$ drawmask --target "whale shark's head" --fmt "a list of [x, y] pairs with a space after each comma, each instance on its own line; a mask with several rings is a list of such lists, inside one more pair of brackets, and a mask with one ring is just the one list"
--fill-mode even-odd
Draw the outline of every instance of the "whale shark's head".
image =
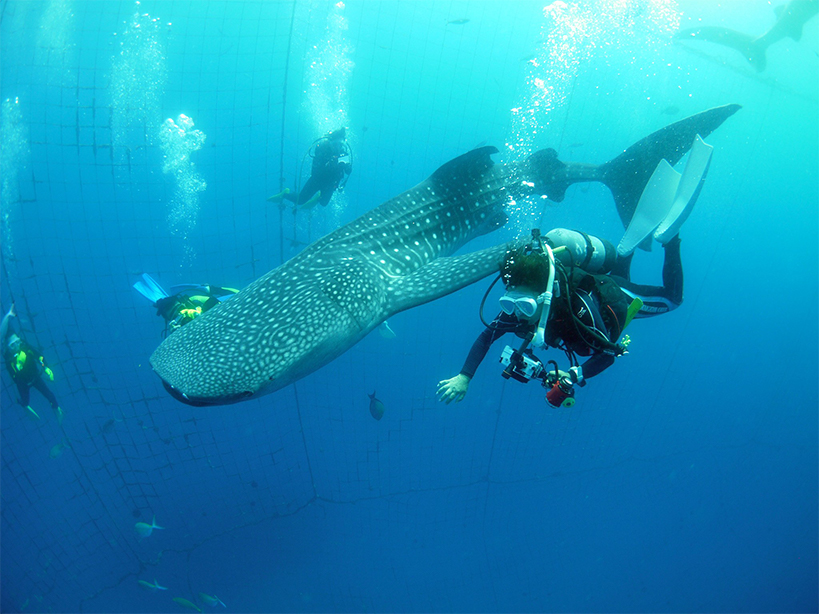
[[305, 376], [336, 357], [360, 339], [376, 325], [384, 303], [384, 292], [377, 287], [378, 272], [349, 259], [329, 266], [324, 258], [307, 252], [270, 272], [240, 292], [174, 332], [155, 351], [149, 361], [171, 395], [182, 402], [196, 406], [232, 404], [274, 392]]

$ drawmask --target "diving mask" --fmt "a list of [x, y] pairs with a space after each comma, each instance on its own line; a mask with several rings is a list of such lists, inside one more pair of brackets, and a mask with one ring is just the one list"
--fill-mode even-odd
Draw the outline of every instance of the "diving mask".
[[531, 318], [536, 314], [539, 304], [537, 299], [528, 294], [520, 292], [506, 292], [499, 300], [502, 311], [508, 315], [515, 315], [526, 318]]

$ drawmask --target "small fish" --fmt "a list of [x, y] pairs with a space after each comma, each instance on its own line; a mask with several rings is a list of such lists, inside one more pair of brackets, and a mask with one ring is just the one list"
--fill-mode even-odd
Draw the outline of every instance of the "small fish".
[[570, 150], [571, 149], [582, 147], [585, 144], [581, 142], [576, 142], [569, 145]]
[[61, 443], [54, 446], [50, 449], [49, 456], [51, 459], [55, 459], [62, 455], [62, 454], [67, 447], [70, 447], [65, 443]]
[[463, 25], [469, 22], [471, 20], [464, 18], [466, 19], [461, 19], [451, 20], [446, 22], [447, 25]]
[[149, 537], [154, 529], [165, 529], [155, 524], [155, 517], [154, 515], [151, 525], [143, 522], [139, 522], [135, 524], [135, 529], [138, 535], [142, 538]]
[[139, 579], [138, 583], [140, 587], [146, 590], [151, 592], [155, 592], [159, 590], [168, 590], [167, 587], [160, 586], [155, 578], [154, 583], [150, 583]]
[[226, 606], [217, 596], [213, 595], [214, 596], [200, 592], [199, 595], [200, 600], [207, 605], [212, 607], [216, 607], [218, 605]]
[[680, 108], [678, 106], [674, 105], [669, 105], [662, 110], [661, 113], [665, 115], [676, 115], [680, 112]]
[[386, 320], [380, 324], [378, 330], [381, 337], [387, 339], [394, 339], [396, 336], [395, 332], [393, 331]]
[[372, 416], [376, 420], [380, 420], [383, 416], [385, 411], [385, 407], [383, 403], [375, 397], [375, 390], [372, 395], [368, 395], [370, 399], [369, 410]]
[[190, 601], [184, 598], [174, 597], [172, 600], [182, 607], [188, 609], [193, 610], [199, 612], [203, 612], [200, 608]]

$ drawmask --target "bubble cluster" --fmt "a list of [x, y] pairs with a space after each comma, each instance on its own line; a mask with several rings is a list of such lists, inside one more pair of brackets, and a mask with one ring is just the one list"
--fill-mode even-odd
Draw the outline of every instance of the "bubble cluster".
[[36, 64], [48, 67], [50, 84], [59, 84], [63, 88], [75, 87], [77, 82], [76, 57], [76, 26], [72, 0], [50, 0], [44, 6], [37, 34], [37, 40], [35, 48]]
[[[341, 127], [349, 127], [349, 118], [347, 112], [349, 105], [349, 83], [355, 65], [351, 58], [354, 49], [347, 39], [348, 21], [344, 14], [345, 6], [342, 1], [330, 5], [323, 39], [312, 47], [308, 55], [307, 80], [308, 86], [305, 92], [305, 104], [307, 115], [311, 120], [314, 133], [318, 135], [324, 135]], [[348, 142], [352, 135], [348, 129], [347, 134]], [[337, 192], [333, 199], [339, 199]]]
[[127, 147], [132, 144], [141, 145], [155, 133], [160, 117], [160, 102], [167, 80], [167, 69], [160, 21], [146, 13], [139, 14], [139, 2], [137, 2], [137, 10], [123, 32], [116, 36], [119, 46], [119, 53], [113, 57], [110, 89], [112, 98], [112, 141], [115, 147]]
[[[524, 89], [518, 105], [511, 109], [511, 133], [506, 143], [507, 156], [513, 161], [521, 162], [535, 151], [539, 134], [543, 133], [550, 120], [550, 113], [564, 104], [583, 65], [613, 49], [639, 51], [643, 55], [670, 41], [671, 34], [679, 27], [680, 17], [675, 0], [597, 0], [593, 3], [568, 2], [557, 0], [543, 9], [544, 18], [535, 54], [527, 63]], [[535, 208], [522, 203], [517, 212], [526, 217], [535, 214]]]
[[0, 168], [2, 168], [2, 180], [0, 180], [0, 201], [2, 205], [2, 214], [0, 218], [2, 225], [2, 247], [4, 256], [14, 261], [13, 238], [11, 228], [11, 222], [18, 209], [20, 200], [20, 172], [27, 167], [30, 151], [29, 144], [18, 98], [8, 99], [4, 100], [0, 109], [0, 135], [2, 135], [2, 147], [0, 147]]
[[196, 169], [195, 165], [190, 159], [191, 154], [203, 146], [206, 136], [201, 130], [194, 129], [193, 119], [181, 113], [175, 123], [172, 118], [166, 119], [160, 127], [158, 136], [163, 156], [162, 171], [174, 177], [175, 189], [171, 211], [168, 218], [169, 225], [173, 234], [186, 239], [189, 232], [195, 226], [199, 207], [199, 193], [205, 190], [207, 185]]

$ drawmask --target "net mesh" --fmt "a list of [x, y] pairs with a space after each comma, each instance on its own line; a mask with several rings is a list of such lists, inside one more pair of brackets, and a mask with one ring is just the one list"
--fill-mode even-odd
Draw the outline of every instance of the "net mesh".
[[[476, 288], [392, 318], [398, 341], [372, 335], [320, 372], [274, 395], [232, 407], [199, 409], [169, 398], [146, 360], [161, 339], [159, 318], [131, 286], [145, 272], [167, 287], [192, 281], [242, 287], [301, 250], [306, 244], [428, 176], [438, 165], [484, 140], [530, 150], [548, 142], [563, 152], [596, 140], [596, 162], [614, 155], [625, 139], [598, 130], [611, 115], [604, 101], [572, 96], [594, 79], [578, 67], [590, 60], [594, 45], [577, 44], [548, 98], [535, 68], [554, 51], [554, 36], [562, 26], [586, 41], [641, 22], [655, 38], [607, 39], [615, 54], [632, 54], [629, 45], [654, 45], [678, 25], [678, 14], [657, 12], [669, 3], [651, 2], [649, 18], [607, 11], [597, 30], [576, 27], [583, 10], [544, 15], [514, 30], [494, 27], [503, 3], [369, 3], [345, 10], [342, 4], [274, 2], [2, 2], [3, 306], [16, 302], [18, 329], [43, 352], [56, 376], [50, 385], [67, 415], [59, 425], [37, 392], [31, 393], [40, 421], [26, 416], [7, 377], [2, 390], [2, 611], [164, 611], [173, 605], [142, 592], [136, 580], [158, 580], [175, 596], [193, 600], [203, 590], [251, 610], [466, 610], [583, 608], [555, 596], [594, 549], [593, 536], [606, 531], [587, 499], [635, 488], [623, 467], [666, 477], [681, 445], [671, 434], [675, 404], [656, 406], [674, 362], [646, 366], [640, 376], [627, 370], [614, 385], [590, 388], [577, 412], [543, 412], [542, 390], [476, 377], [467, 404], [440, 411], [433, 384], [457, 370], [479, 327], [462, 325], [456, 312], [475, 309], [485, 288]], [[311, 140], [342, 123], [350, 125], [356, 172], [327, 210], [296, 214], [265, 202], [272, 193], [304, 182]], [[660, 126], [623, 107], [618, 121], [632, 139]], [[588, 219], [589, 203], [606, 196], [594, 186], [560, 222]], [[522, 202], [510, 233], [540, 222], [541, 209]], [[619, 224], [611, 207], [585, 230], [613, 236]], [[685, 328], [664, 339], [661, 324], [645, 342], [645, 353], [680, 341]], [[709, 95], [720, 103], [743, 88], [740, 79], [717, 83]], [[374, 390], [388, 408], [384, 421], [370, 419], [366, 395]], [[617, 403], [618, 391], [635, 386], [638, 378], [645, 394], [626, 408]], [[550, 113], [516, 121], [502, 108], [528, 112], [542, 102]], [[162, 527], [140, 541], [133, 525], [154, 519]], [[649, 573], [637, 558], [629, 558], [625, 574]], [[765, 431], [767, 420], [750, 425], [748, 438]], [[612, 560], [597, 560], [588, 573], [597, 573]], [[479, 35], [464, 35], [465, 15]], [[691, 561], [684, 568], [694, 576], [705, 573]]]

